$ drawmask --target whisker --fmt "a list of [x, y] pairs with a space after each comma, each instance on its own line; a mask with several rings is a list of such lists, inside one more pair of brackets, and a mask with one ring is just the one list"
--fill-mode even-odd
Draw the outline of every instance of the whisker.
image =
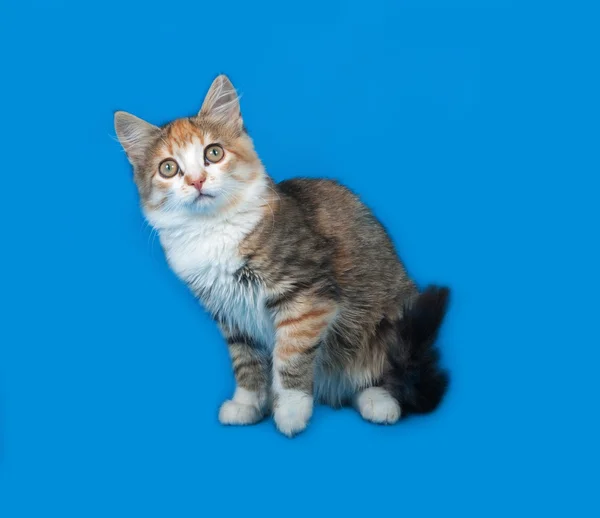
[[263, 198], [259, 196], [256, 196], [268, 206], [271, 213], [272, 219], [272, 225], [271, 232], [273, 231], [275, 224], [275, 219], [274, 212], [271, 206], [268, 201], [267, 201]]

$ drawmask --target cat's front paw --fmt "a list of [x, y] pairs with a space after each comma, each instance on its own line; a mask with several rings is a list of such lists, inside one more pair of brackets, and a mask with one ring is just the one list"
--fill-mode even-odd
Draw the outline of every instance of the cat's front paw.
[[289, 437], [291, 437], [303, 431], [307, 426], [312, 414], [313, 406], [313, 397], [303, 392], [295, 390], [282, 390], [277, 397], [277, 403], [274, 410], [274, 420], [279, 431]]
[[227, 400], [221, 405], [219, 413], [219, 420], [221, 424], [228, 425], [248, 425], [257, 423], [264, 417], [264, 413], [256, 406], [237, 402], [232, 400]]

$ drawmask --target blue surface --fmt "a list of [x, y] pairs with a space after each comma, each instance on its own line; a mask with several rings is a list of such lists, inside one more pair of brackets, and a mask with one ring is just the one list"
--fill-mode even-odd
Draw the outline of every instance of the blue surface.
[[[1, 406], [0, 516], [6, 517], [259, 516], [497, 516], [598, 516], [598, 362], [599, 105], [597, 12], [582, 7], [502, 1], [304, 2], [189, 2], [97, 4], [2, 1], [0, 11], [2, 148]], [[227, 72], [241, 92], [244, 117], [268, 170], [278, 180], [301, 174], [338, 178], [358, 192], [386, 224], [416, 281], [449, 283], [455, 294], [441, 338], [444, 360], [454, 376], [448, 398], [437, 413], [386, 428], [363, 423], [354, 411], [318, 407], [308, 431], [292, 441], [277, 434], [271, 420], [250, 428], [223, 428], [217, 422], [217, 407], [234, 389], [226, 349], [213, 324], [166, 266], [160, 248], [141, 218], [128, 164], [113, 134], [112, 111], [123, 108], [156, 124], [196, 112], [214, 75]], [[381, 147], [381, 159], [370, 163], [364, 145]]]

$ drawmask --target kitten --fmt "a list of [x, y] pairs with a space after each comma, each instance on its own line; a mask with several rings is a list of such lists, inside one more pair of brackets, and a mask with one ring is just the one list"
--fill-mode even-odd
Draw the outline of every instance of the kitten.
[[243, 124], [238, 97], [229, 79], [222, 75], [214, 80], [198, 115], [157, 127], [121, 110], [115, 114], [115, 130], [133, 168], [144, 215], [158, 233], [169, 264], [216, 320], [228, 345], [237, 387], [231, 400], [223, 402], [218, 416], [222, 424], [243, 425], [256, 423], [272, 411], [277, 428], [290, 437], [306, 429], [315, 400], [334, 406], [352, 404], [368, 422], [391, 424], [407, 414], [434, 411], [446, 391], [448, 376], [438, 365], [438, 353], [433, 344], [447, 307], [448, 289], [431, 287], [419, 294], [413, 280], [409, 279], [384, 228], [354, 194], [332, 180], [294, 179], [275, 184], [266, 173]]

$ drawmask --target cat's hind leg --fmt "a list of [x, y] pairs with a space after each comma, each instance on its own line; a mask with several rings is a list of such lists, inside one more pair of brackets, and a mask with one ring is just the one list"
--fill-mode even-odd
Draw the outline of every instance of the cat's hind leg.
[[365, 420], [375, 423], [382, 424], [394, 424], [401, 418], [401, 408], [397, 400], [383, 387], [369, 387], [356, 393], [353, 398], [353, 405]]

